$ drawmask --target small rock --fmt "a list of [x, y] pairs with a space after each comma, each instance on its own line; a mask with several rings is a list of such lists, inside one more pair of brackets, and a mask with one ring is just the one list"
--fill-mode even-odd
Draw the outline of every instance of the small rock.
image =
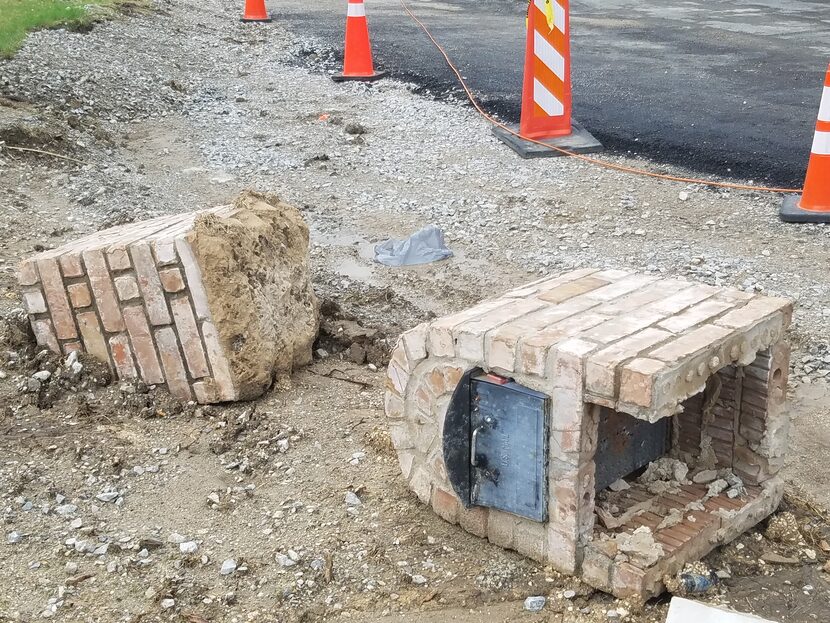
[[195, 554], [198, 550], [198, 544], [194, 541], [187, 541], [179, 544], [180, 553], [184, 554]]
[[175, 607], [175, 600], [171, 598], [167, 598], [162, 600], [161, 599], [160, 605], [163, 610], [168, 610], [174, 607]]
[[427, 583], [428, 579], [422, 575], [416, 574], [411, 576], [411, 580], [413, 584], [418, 585], [423, 585]]
[[228, 575], [233, 574], [237, 567], [237, 564], [235, 560], [231, 559], [228, 559], [223, 562], [219, 571], [220, 575]]
[[119, 493], [116, 491], [105, 491], [96, 495], [96, 499], [102, 502], [106, 503], [115, 501], [119, 497]]
[[682, 201], [688, 201], [690, 197], [689, 193], [685, 191], [681, 191], [678, 195], [679, 200]]
[[713, 482], [717, 478], [718, 474], [716, 470], [704, 470], [694, 475], [692, 481], [696, 484], [707, 484]]
[[77, 563], [73, 562], [67, 562], [65, 566], [65, 570], [67, 574], [73, 575], [77, 574], [78, 570], [79, 570], [79, 566]]
[[34, 379], [38, 380], [42, 383], [46, 382], [50, 379], [52, 374], [47, 370], [42, 370], [32, 375]]
[[571, 600], [575, 598], [576, 596], [576, 591], [572, 590], [567, 590], [563, 592], [563, 597], [566, 599]]
[[172, 532], [168, 537], [168, 542], [175, 544], [182, 544], [188, 541], [188, 538], [176, 532]]
[[13, 531], [7, 534], [7, 542], [12, 545], [20, 543], [24, 537], [16, 531]]
[[78, 507], [73, 504], [60, 504], [55, 507], [55, 512], [60, 515], [65, 516], [73, 514], [77, 511]]
[[345, 125], [344, 130], [347, 134], [354, 135], [362, 135], [366, 133], [366, 128], [362, 124], [354, 122], [350, 122]]
[[545, 607], [547, 599], [543, 596], [532, 596], [525, 599], [523, 607], [524, 607], [524, 610], [531, 612], [539, 612]]
[[765, 562], [770, 564], [787, 565], [798, 565], [801, 561], [795, 558], [788, 557], [772, 552], [766, 552], [762, 554], [761, 559]]
[[349, 506], [362, 506], [362, 502], [358, 496], [354, 492], [348, 491], [345, 496], [345, 503]]
[[276, 556], [276, 560], [279, 565], [286, 568], [295, 566], [297, 563], [288, 556], [279, 552]]
[[623, 479], [619, 479], [607, 487], [614, 492], [618, 492], [626, 490], [631, 488], [629, 484]]

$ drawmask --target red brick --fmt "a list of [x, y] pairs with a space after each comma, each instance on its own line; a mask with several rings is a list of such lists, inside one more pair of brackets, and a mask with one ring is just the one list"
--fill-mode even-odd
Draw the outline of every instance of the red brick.
[[163, 287], [166, 292], [175, 293], [183, 291], [186, 287], [181, 272], [178, 268], [172, 268], [159, 271], [159, 276]]
[[33, 331], [37, 342], [40, 346], [43, 346], [56, 353], [60, 353], [60, 346], [53, 330], [52, 323], [46, 319], [38, 319], [31, 322]]
[[37, 261], [37, 263], [46, 299], [48, 303], [56, 335], [60, 340], [77, 338], [77, 333], [74, 320], [72, 315], [61, 275], [59, 271], [57, 261], [52, 258], [45, 258]]
[[109, 338], [109, 345], [113, 361], [119, 378], [124, 379], [131, 379], [137, 376], [135, 367], [133, 361], [132, 352], [130, 347], [129, 340], [126, 334], [120, 334]]
[[81, 343], [82, 342], [74, 341], [72, 342], [68, 342], [63, 345], [63, 351], [65, 355], [68, 355], [73, 352], [83, 353], [83, 347]]
[[179, 350], [179, 344], [174, 330], [170, 326], [155, 330], [155, 336], [169, 392], [180, 400], [187, 401], [192, 398], [190, 386], [188, 382], [187, 375]]
[[127, 270], [131, 268], [131, 262], [127, 250], [122, 246], [118, 247], [113, 247], [108, 250], [107, 255], [108, 262], [111, 270], [116, 271]]
[[82, 264], [80, 255], [77, 253], [67, 253], [59, 258], [60, 266], [64, 277], [69, 278], [73, 278], [82, 277], [84, 274], [84, 269]]
[[228, 363], [221, 345], [218, 333], [212, 322], [207, 321], [202, 323], [201, 327], [208, 356], [220, 397], [224, 401], [229, 401], [236, 400], [237, 396]]
[[109, 351], [96, 314], [92, 311], [78, 313], [77, 317], [78, 323], [86, 352], [103, 362], [109, 364]]
[[84, 262], [87, 268], [89, 281], [98, 309], [104, 329], [111, 333], [124, 331], [125, 327], [121, 314], [119, 304], [102, 251], [98, 250], [88, 250], [83, 253]]
[[40, 280], [35, 262], [28, 260], [20, 263], [18, 267], [17, 276], [18, 283], [22, 286], [32, 286], [38, 284]]
[[446, 521], [454, 524], [457, 520], [459, 507], [459, 500], [452, 494], [447, 492], [440, 488], [436, 487], [433, 491], [432, 507], [435, 512]]
[[23, 292], [23, 299], [26, 309], [29, 314], [39, 314], [48, 312], [46, 302], [41, 291], [39, 290], [31, 290]]
[[192, 388], [197, 402], [201, 404], [210, 404], [221, 400], [215, 383], [213, 379], [204, 379], [193, 383]]
[[207, 377], [210, 373], [203, 348], [200, 334], [191, 308], [190, 301], [187, 297], [179, 297], [170, 301], [172, 311], [179, 338], [191, 376], [195, 378]]
[[163, 384], [165, 380], [157, 357], [153, 339], [143, 309], [137, 306], [123, 308], [123, 314], [135, 356], [143, 380], [150, 385]]
[[91, 306], [92, 302], [92, 297], [88, 286], [84, 283], [78, 283], [67, 286], [67, 289], [72, 306], [77, 309]]
[[122, 301], [130, 301], [139, 298], [140, 294], [138, 285], [135, 278], [131, 275], [122, 275], [114, 279], [115, 287], [118, 294], [118, 298]]
[[665, 364], [656, 360], [645, 358], [639, 358], [632, 361], [623, 368], [621, 372], [619, 398], [621, 402], [644, 407], [650, 407], [654, 398], [654, 376], [665, 369]]
[[170, 324], [171, 320], [164, 294], [148, 243], [139, 243], [131, 247], [130, 251], [134, 263], [139, 285], [142, 293], [149, 320], [152, 325], [163, 325]]

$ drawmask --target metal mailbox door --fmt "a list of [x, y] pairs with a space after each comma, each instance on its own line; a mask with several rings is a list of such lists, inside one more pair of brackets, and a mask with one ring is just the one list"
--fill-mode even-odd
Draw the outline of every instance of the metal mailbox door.
[[511, 381], [490, 375], [481, 375], [474, 378], [471, 385], [470, 424], [471, 504], [498, 509], [541, 522], [547, 519], [547, 476], [548, 420], [549, 402], [548, 397]]

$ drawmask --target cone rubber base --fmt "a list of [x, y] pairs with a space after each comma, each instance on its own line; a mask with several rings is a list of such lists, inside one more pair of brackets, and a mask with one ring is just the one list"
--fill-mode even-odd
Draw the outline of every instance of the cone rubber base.
[[783, 222], [796, 223], [830, 223], [830, 211], [818, 211], [806, 210], [798, 206], [801, 199], [801, 195], [788, 195], [785, 198], [780, 211], [780, 218]]
[[331, 79], [335, 82], [360, 81], [371, 82], [379, 80], [387, 76], [388, 72], [384, 71], [380, 71], [368, 76], [349, 76], [342, 74], [336, 74], [331, 76]]
[[244, 23], [269, 23], [273, 21], [271, 17], [265, 18], [258, 18], [254, 19], [250, 18], [241, 18], [240, 21]]
[[[548, 139], [539, 139], [542, 143], [572, 152], [582, 154], [599, 152], [603, 150], [602, 144], [582, 126], [576, 121], [572, 119], [572, 131], [570, 135]], [[493, 134], [512, 149], [521, 157], [525, 159], [545, 157], [555, 157], [565, 155], [560, 152], [520, 138], [499, 127], [493, 127]], [[507, 127], [516, 132], [520, 131], [519, 126], [511, 124]]]

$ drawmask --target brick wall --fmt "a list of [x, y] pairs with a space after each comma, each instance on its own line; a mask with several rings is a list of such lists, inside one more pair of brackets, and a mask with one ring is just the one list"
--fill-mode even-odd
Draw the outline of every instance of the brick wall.
[[[199, 267], [187, 238], [199, 213], [163, 217], [120, 227], [87, 236], [58, 249], [37, 255], [21, 263], [18, 276], [24, 300], [38, 343], [57, 353], [86, 352], [108, 363], [120, 379], [140, 379], [149, 385], [164, 385], [179, 399], [208, 403], [236, 399], [236, 392], [211, 314]], [[228, 206], [205, 211], [220, 216], [230, 214], [232, 208]]]

